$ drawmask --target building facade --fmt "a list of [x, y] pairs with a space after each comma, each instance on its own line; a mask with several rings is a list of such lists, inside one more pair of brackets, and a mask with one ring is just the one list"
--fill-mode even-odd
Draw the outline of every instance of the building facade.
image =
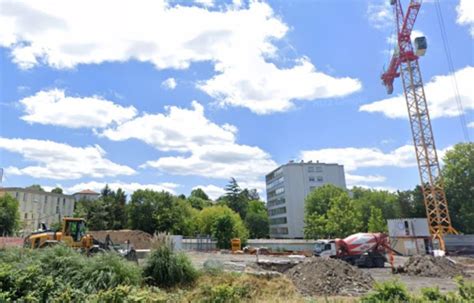
[[76, 201], [85, 200], [89, 201], [93, 201], [97, 200], [100, 196], [100, 193], [98, 193], [88, 189], [78, 192], [73, 194], [73, 196]]
[[275, 238], [304, 238], [304, 200], [309, 193], [316, 188], [326, 184], [331, 184], [346, 189], [344, 169], [343, 165], [322, 163], [304, 162], [294, 162], [290, 162], [277, 168], [266, 176], [267, 208], [268, 208], [270, 224], [270, 237]]
[[7, 187], [5, 188], [0, 188], [0, 195], [3, 195], [7, 193], [18, 200], [19, 204], [19, 208], [20, 218], [24, 232], [30, 232], [37, 229], [40, 223], [44, 223], [49, 226], [60, 221], [64, 217], [69, 217], [73, 216], [75, 201], [74, 197], [71, 195], [60, 194], [35, 190], [16, 187]]

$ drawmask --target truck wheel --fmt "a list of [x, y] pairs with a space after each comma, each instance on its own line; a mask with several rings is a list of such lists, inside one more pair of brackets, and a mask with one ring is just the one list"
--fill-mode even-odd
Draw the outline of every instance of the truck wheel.
[[385, 266], [385, 260], [382, 258], [376, 258], [375, 261], [375, 267], [380, 268], [384, 268]]

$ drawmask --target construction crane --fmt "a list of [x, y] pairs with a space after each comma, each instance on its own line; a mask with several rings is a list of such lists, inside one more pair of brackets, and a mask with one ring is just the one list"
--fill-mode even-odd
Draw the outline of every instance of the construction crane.
[[416, 155], [421, 181], [421, 185], [428, 222], [430, 232], [434, 239], [438, 239], [441, 249], [445, 251], [444, 234], [458, 234], [452, 226], [442, 177], [426, 99], [418, 58], [424, 55], [427, 45], [425, 37], [419, 37], [415, 39], [415, 50], [411, 41], [411, 33], [421, 6], [421, 0], [410, 0], [406, 14], [404, 16], [400, 0], [390, 0], [393, 9], [396, 22], [397, 46], [392, 56], [388, 69], [382, 74], [381, 79], [390, 95], [393, 91], [393, 80], [401, 75]]

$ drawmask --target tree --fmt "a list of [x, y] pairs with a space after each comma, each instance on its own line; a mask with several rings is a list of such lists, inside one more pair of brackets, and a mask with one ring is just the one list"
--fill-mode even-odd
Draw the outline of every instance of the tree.
[[232, 218], [229, 214], [224, 214], [216, 219], [213, 225], [212, 229], [213, 235], [217, 241], [217, 247], [223, 249], [229, 249], [231, 246], [231, 239], [233, 238], [235, 226], [234, 228], [234, 222]]
[[215, 231], [213, 227], [218, 218], [225, 215], [229, 215], [233, 221], [233, 233], [232, 237], [240, 238], [242, 242], [245, 242], [248, 238], [249, 233], [239, 215], [227, 206], [215, 205], [216, 206], [207, 207], [200, 211], [197, 217], [197, 229], [199, 233], [204, 234], [211, 235], [215, 237]]
[[230, 182], [225, 188], [226, 193], [224, 197], [225, 203], [233, 210], [239, 214], [242, 219], [245, 218], [248, 204], [248, 200], [246, 196], [241, 194], [242, 191], [235, 178], [231, 178]]
[[347, 193], [344, 193], [339, 196], [332, 199], [331, 198], [330, 207], [327, 214], [326, 229], [326, 233], [332, 237], [341, 238], [345, 237], [354, 233], [360, 232], [362, 227], [361, 214], [359, 210], [355, 207], [355, 203], [349, 197]]
[[26, 188], [26, 189], [38, 191], [44, 192], [45, 190], [38, 184], [34, 184], [32, 185], [31, 185], [27, 187]]
[[368, 223], [370, 215], [371, 207], [373, 206], [378, 208], [382, 211], [382, 215], [384, 219], [400, 218], [401, 212], [399, 208], [398, 198], [396, 194], [383, 190], [366, 189], [358, 187], [354, 187], [352, 190], [353, 194], [353, 198], [356, 206], [359, 212], [362, 216], [362, 230], [368, 230]]
[[133, 229], [138, 229], [152, 234], [155, 232], [166, 232], [178, 234], [189, 235], [193, 234], [197, 213], [193, 211], [189, 204], [167, 192], [158, 192], [151, 190], [136, 190], [132, 196], [128, 210], [130, 227]]
[[260, 200], [260, 197], [257, 190], [255, 189], [248, 189], [246, 188], [242, 190], [240, 194], [243, 198], [250, 201], [251, 200]]
[[249, 201], [248, 208], [245, 220], [245, 224], [250, 234], [250, 238], [267, 238], [269, 235], [269, 222], [268, 213], [266, 208], [263, 202], [254, 200], [255, 201]]
[[196, 197], [205, 200], [210, 200], [207, 194], [201, 188], [197, 188], [193, 190], [192, 189], [190, 197]]
[[245, 219], [245, 223], [249, 231], [250, 237], [254, 239], [263, 238], [269, 238], [269, 219], [267, 213], [257, 212], [259, 213], [252, 212], [248, 212]]
[[335, 186], [330, 184], [326, 184], [313, 190], [305, 199], [305, 215], [312, 216], [310, 215], [316, 214], [320, 215], [325, 214], [328, 210], [330, 206], [330, 201], [331, 199], [340, 195], [344, 193], [344, 189]]
[[0, 197], [0, 236], [6, 235], [10, 235], [18, 229], [20, 220], [19, 215], [19, 202], [8, 194], [6, 194]]
[[415, 218], [426, 217], [426, 213], [424, 205], [423, 196], [421, 188], [418, 184], [413, 190], [397, 191], [396, 196], [397, 196], [398, 208], [400, 211], [400, 218]]
[[208, 207], [212, 205], [212, 204], [210, 201], [202, 199], [202, 198], [194, 196], [191, 195], [191, 196], [187, 198], [188, 203], [194, 208], [200, 210], [206, 207]]
[[126, 194], [120, 187], [114, 194], [109, 196], [105, 198], [108, 204], [109, 216], [109, 229], [116, 230], [125, 228], [127, 224], [126, 201]]
[[81, 199], [76, 203], [76, 207], [74, 212], [74, 216], [77, 217], [85, 218], [87, 222], [87, 225], [90, 230], [101, 230], [108, 229], [110, 219], [106, 204], [102, 197], [92, 202], [85, 199]]
[[55, 187], [55, 188], [51, 190], [52, 193], [63, 194], [63, 189], [59, 187]]
[[453, 225], [458, 231], [469, 234], [474, 233], [474, 142], [456, 144], [452, 149], [447, 152], [443, 159], [444, 165], [442, 172], [444, 177], [445, 187], [449, 210]]
[[[345, 237], [351, 234], [362, 231], [361, 212], [356, 207], [354, 201], [350, 198], [346, 192], [342, 192], [337, 195], [330, 197], [328, 202], [329, 208], [326, 213], [321, 214], [317, 212], [310, 214], [306, 214], [305, 219], [305, 227], [304, 229], [305, 237], [309, 239], [314, 239], [330, 237]], [[334, 191], [333, 194], [337, 194]]]
[[373, 206], [371, 206], [370, 213], [370, 215], [368, 223], [368, 232], [385, 232], [387, 231], [387, 227], [386, 222], [383, 217], [382, 215], [382, 211], [378, 208]]

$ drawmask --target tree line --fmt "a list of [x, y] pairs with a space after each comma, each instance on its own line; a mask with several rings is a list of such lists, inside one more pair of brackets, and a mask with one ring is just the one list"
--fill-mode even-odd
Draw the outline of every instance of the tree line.
[[[306, 238], [313, 239], [332, 237], [344, 237], [357, 232], [385, 232], [387, 228], [386, 220], [398, 218], [425, 218], [426, 214], [423, 197], [422, 188], [418, 186], [411, 190], [393, 192], [355, 187], [349, 192], [331, 185], [325, 185], [315, 190], [308, 195], [305, 201], [305, 224], [304, 233]], [[442, 170], [448, 205], [453, 226], [461, 233], [474, 234], [474, 143], [463, 143], [455, 145], [443, 158], [444, 165]]]

